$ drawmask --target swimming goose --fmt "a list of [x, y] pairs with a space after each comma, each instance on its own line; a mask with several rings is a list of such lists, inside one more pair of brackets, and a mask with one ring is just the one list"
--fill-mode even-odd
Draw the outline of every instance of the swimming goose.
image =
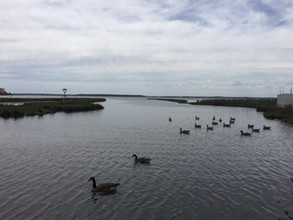
[[212, 121], [212, 125], [218, 125], [218, 122]]
[[201, 128], [202, 126], [195, 123], [195, 128]]
[[207, 130], [213, 130], [214, 128], [213, 127], [209, 127], [207, 124]]
[[90, 191], [95, 192], [99, 192], [108, 194], [116, 192], [116, 187], [120, 185], [120, 183], [101, 183], [103, 184], [96, 185], [96, 181], [94, 177], [90, 177], [88, 181], [92, 181], [92, 190]]
[[243, 132], [243, 130], [239, 131], [241, 132], [241, 136], [251, 136], [251, 133], [247, 132]]
[[253, 130], [254, 126], [253, 124], [252, 124], [248, 124], [248, 128], [252, 128]]
[[221, 117], [219, 120], [220, 124], [222, 121]]
[[260, 129], [253, 128], [252, 131], [252, 132], [256, 132], [259, 133], [260, 131]]
[[199, 120], [200, 118], [197, 116], [195, 116], [195, 120]]
[[173, 121], [172, 120], [171, 116], [170, 118], [169, 116], [169, 122]]
[[270, 130], [272, 128], [269, 126], [265, 126], [264, 124], [263, 129], [264, 130]]
[[180, 134], [189, 134], [190, 132], [190, 130], [182, 130], [182, 128], [180, 128]]
[[225, 121], [223, 124], [223, 127], [231, 127], [231, 126], [230, 122], [229, 124], [225, 124]]
[[134, 155], [131, 157], [135, 157], [134, 162], [135, 160], [135, 164], [138, 163], [145, 164], [149, 164], [151, 159], [150, 158], [146, 158], [142, 157], [138, 158], [136, 154], [132, 154]]

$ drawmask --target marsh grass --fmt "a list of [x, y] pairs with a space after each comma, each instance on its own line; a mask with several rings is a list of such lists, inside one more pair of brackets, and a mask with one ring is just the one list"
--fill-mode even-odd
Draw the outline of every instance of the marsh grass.
[[[101, 99], [93, 98], [81, 98], [59, 99], [17, 99], [13, 98], [13, 99], [6, 98], [4, 99], [0, 99], [0, 117], [5, 118], [18, 118], [26, 116], [33, 116], [37, 115], [41, 116], [45, 114], [53, 114], [57, 112], [64, 112], [68, 113], [77, 112], [92, 111], [101, 109], [105, 108], [102, 105], [93, 103], [105, 101], [105, 99], [99, 98]], [[1, 100], [3, 102], [23, 102], [23, 105], [7, 105], [1, 104]]]
[[244, 98], [242, 99], [221, 99], [203, 100], [191, 103], [189, 104], [196, 105], [206, 105], [221, 106], [242, 107], [257, 108], [255, 109], [259, 112], [263, 112], [265, 118], [270, 119], [277, 119], [282, 121], [293, 125], [293, 113], [292, 106], [286, 106], [285, 108], [277, 107], [277, 100], [274, 98]]

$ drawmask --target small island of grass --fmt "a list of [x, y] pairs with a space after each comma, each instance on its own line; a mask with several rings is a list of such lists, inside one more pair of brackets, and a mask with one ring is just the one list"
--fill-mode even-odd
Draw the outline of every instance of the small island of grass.
[[166, 101], [173, 102], [181, 104], [185, 104], [189, 101], [185, 99], [171, 98], [148, 98], [149, 100], [153, 100]]
[[103, 98], [68, 98], [64, 99], [56, 98], [46, 98], [42, 99], [38, 98], [30, 98], [32, 99], [24, 98], [2, 98], [0, 101], [0, 117], [5, 118], [20, 118], [26, 116], [36, 116], [34, 115], [42, 116], [46, 114], [53, 114], [57, 112], [63, 112], [68, 113], [90, 111], [99, 110], [105, 108], [96, 102], [102, 102], [107, 100]]

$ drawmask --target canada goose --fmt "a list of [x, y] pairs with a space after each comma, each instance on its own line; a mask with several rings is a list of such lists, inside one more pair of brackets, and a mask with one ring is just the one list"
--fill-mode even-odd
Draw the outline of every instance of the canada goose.
[[241, 132], [241, 136], [251, 136], [251, 133], [247, 132], [243, 132], [243, 130], [239, 131]]
[[195, 123], [195, 128], [201, 128], [202, 126]]
[[252, 131], [253, 132], [259, 133], [260, 131], [260, 129], [253, 128]]
[[151, 159], [150, 158], [146, 158], [142, 157], [138, 158], [136, 154], [132, 154], [134, 155], [131, 157], [135, 157], [134, 162], [135, 160], [135, 164], [138, 163], [145, 164], [149, 164]]
[[213, 120], [215, 120], [216, 119], [214, 115], [212, 119]]
[[220, 124], [222, 121], [221, 117], [219, 120]]
[[263, 129], [264, 130], [270, 130], [272, 128], [269, 126], [265, 126], [264, 124]]
[[212, 125], [218, 125], [218, 122], [212, 121]]
[[190, 132], [190, 130], [182, 130], [182, 128], [180, 128], [180, 134], [189, 134]]
[[230, 117], [230, 121], [231, 120], [235, 121], [236, 119], [237, 118]]
[[199, 120], [200, 118], [197, 116], [195, 116], [195, 120]]
[[229, 122], [230, 124], [234, 124], [235, 122], [235, 120], [231, 120], [231, 118]]
[[211, 126], [210, 128], [207, 124], [207, 130], [212, 130], [215, 129]]
[[172, 118], [170, 116], [168, 120], [169, 120], [170, 123], [172, 120]]
[[88, 181], [92, 181], [92, 190], [90, 191], [95, 192], [99, 192], [108, 194], [113, 193], [117, 192], [116, 191], [116, 187], [120, 185], [120, 183], [103, 183], [98, 185], [97, 187], [96, 182], [96, 181], [94, 177], [90, 177]]
[[231, 124], [230, 123], [228, 124], [223, 123], [223, 127], [231, 127]]
[[248, 124], [248, 128], [252, 128], [253, 130], [254, 126], [253, 124], [252, 124]]

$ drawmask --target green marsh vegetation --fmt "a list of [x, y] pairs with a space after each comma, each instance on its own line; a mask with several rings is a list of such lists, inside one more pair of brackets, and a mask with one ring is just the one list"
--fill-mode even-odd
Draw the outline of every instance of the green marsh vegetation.
[[[107, 101], [103, 98], [65, 98], [67, 99], [59, 98], [45, 98], [41, 99], [41, 98], [36, 99], [12, 98], [2, 98], [0, 101], [0, 117], [5, 118], [20, 118], [26, 116], [34, 116], [36, 115], [41, 116], [45, 114], [53, 114], [57, 112], [64, 112], [68, 113], [90, 111], [99, 110], [105, 108], [96, 102], [100, 102]], [[15, 105], [10, 104], [14, 103]]]
[[255, 109], [259, 112], [263, 112], [265, 118], [270, 119], [277, 119], [289, 124], [293, 125], [293, 113], [292, 106], [287, 106], [283, 108], [277, 106], [277, 102], [276, 98], [234, 98], [226, 99], [222, 98], [224, 99], [217, 99], [203, 100], [191, 103], [189, 104], [196, 105], [206, 105], [221, 106], [242, 107], [257, 108]]

